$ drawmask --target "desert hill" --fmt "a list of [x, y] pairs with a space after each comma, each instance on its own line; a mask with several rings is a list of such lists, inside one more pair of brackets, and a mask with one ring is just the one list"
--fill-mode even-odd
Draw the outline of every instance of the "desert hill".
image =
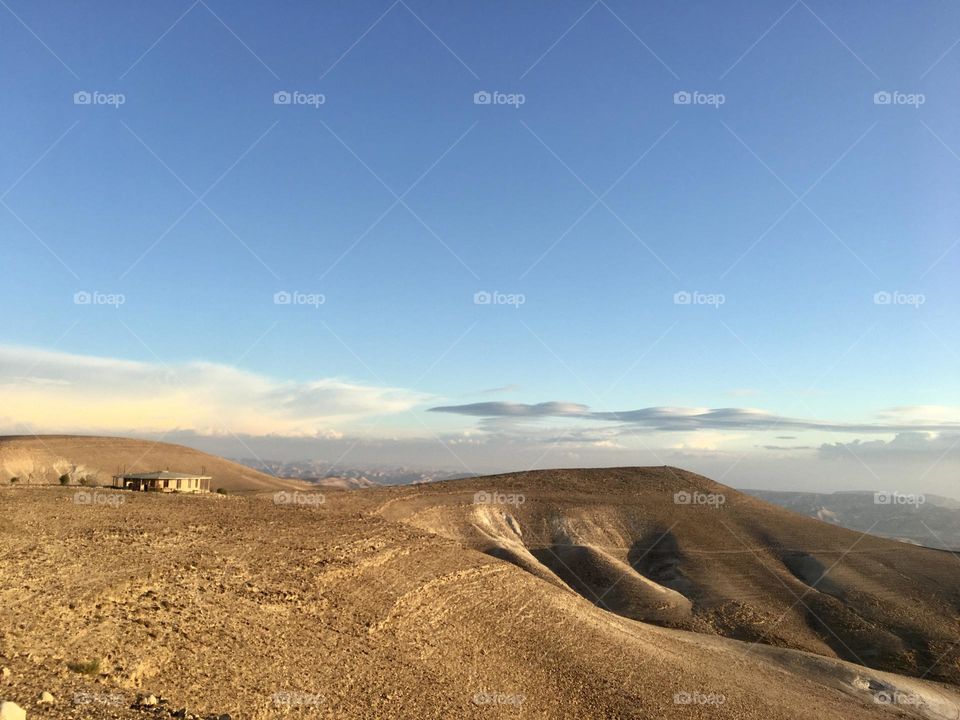
[[57, 483], [61, 475], [68, 474], [72, 485], [84, 481], [92, 485], [109, 485], [118, 468], [131, 472], [147, 472], [166, 469], [183, 472], [204, 472], [214, 478], [212, 486], [233, 492], [279, 490], [301, 487], [301, 483], [274, 477], [240, 464], [181, 445], [125, 438], [65, 435], [43, 435], [39, 436], [0, 436], [0, 484], [8, 483], [14, 477], [20, 485]]
[[[954, 555], [872, 538], [791, 514], [698, 476], [670, 468], [623, 468], [524, 473], [420, 485], [297, 496], [297, 501], [278, 503], [268, 494], [185, 496], [6, 486], [0, 489], [0, 664], [12, 671], [0, 683], [0, 697], [29, 708], [28, 719], [123, 720], [230, 714], [231, 720], [263, 720], [280, 717], [381, 718], [713, 718], [739, 720], [919, 718], [941, 720], [960, 718], [956, 651], [960, 576]], [[137, 693], [153, 693], [164, 701], [146, 711], [133, 707]], [[54, 694], [54, 705], [35, 704], [42, 690]]]
[[570, 589], [597, 605], [627, 618], [753, 642], [804, 650], [894, 672], [960, 683], [960, 655], [953, 646], [960, 638], [960, 557], [856, 532], [791, 513], [690, 472], [668, 467], [529, 472], [434, 484], [395, 500], [383, 509], [385, 516], [434, 532], [511, 563], [556, 586]]

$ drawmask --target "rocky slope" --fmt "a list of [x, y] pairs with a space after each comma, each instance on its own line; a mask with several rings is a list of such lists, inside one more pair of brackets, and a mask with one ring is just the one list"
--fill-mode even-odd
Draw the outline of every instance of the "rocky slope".
[[[859, 535], [791, 514], [691, 474], [665, 467], [530, 473], [408, 487], [304, 494], [188, 497], [109, 492], [77, 502], [77, 488], [0, 488], [0, 664], [11, 670], [0, 682], [0, 699], [18, 702], [35, 718], [144, 718], [183, 711], [201, 716], [226, 713], [234, 720], [301, 716], [339, 718], [568, 718], [717, 718], [769, 720], [784, 718], [956, 718], [960, 713], [956, 651], [960, 577], [953, 555]], [[155, 709], [133, 707], [139, 693], [164, 699]], [[36, 704], [44, 690], [55, 696], [54, 704]]]

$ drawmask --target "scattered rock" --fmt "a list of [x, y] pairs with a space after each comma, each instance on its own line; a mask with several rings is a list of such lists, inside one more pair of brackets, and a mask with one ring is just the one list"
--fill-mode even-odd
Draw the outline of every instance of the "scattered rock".
[[0, 702], [0, 720], [26, 720], [26, 714], [25, 710], [15, 703], [8, 701]]
[[40, 694], [40, 696], [37, 703], [44, 704], [55, 704], [55, 697], [49, 692], [45, 691]]
[[0, 675], [3, 679], [7, 679], [11, 676], [12, 672], [9, 667], [4, 666], [0, 671]]
[[147, 695], [143, 694], [138, 695], [135, 705], [142, 707], [149, 706], [153, 706], [157, 705], [159, 701], [155, 695], [151, 694]]

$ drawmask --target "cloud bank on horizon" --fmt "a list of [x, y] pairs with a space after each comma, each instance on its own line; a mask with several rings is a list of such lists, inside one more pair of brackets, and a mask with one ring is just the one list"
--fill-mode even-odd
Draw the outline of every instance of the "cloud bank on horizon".
[[[336, 377], [297, 382], [280, 380], [229, 365], [197, 361], [172, 364], [132, 361], [22, 347], [0, 346], [0, 385], [4, 398], [0, 427], [4, 433], [103, 433], [127, 435], [176, 435], [196, 445], [208, 438], [232, 434], [280, 459], [338, 454], [355, 448], [382, 463], [398, 458], [410, 463], [422, 452], [423, 463], [457, 467], [472, 472], [551, 464], [633, 462], [643, 454], [649, 462], [664, 464], [678, 452], [702, 458], [712, 456], [815, 454], [824, 459], [863, 457], [932, 461], [954, 455], [960, 440], [960, 408], [937, 406], [896, 407], [877, 411], [872, 421], [851, 422], [787, 416], [751, 408], [648, 407], [615, 411], [594, 410], [584, 403], [553, 401], [534, 403], [491, 401], [435, 406], [437, 396], [413, 389], [374, 386]], [[391, 416], [402, 418], [402, 433], [389, 424]], [[457, 417], [472, 419], [468, 426], [457, 425]], [[510, 385], [496, 391], [519, 392], [520, 388]]]
[[853, 434], [873, 436], [907, 433], [951, 433], [960, 431], [960, 408], [937, 406], [909, 406], [880, 410], [875, 422], [849, 422], [791, 417], [751, 408], [650, 407], [602, 412], [576, 402], [549, 401], [532, 404], [506, 401], [491, 401], [426, 407], [437, 396], [411, 389], [375, 386], [337, 378], [326, 378], [297, 382], [280, 380], [229, 365], [197, 361], [176, 364], [134, 361], [20, 347], [0, 346], [0, 381], [4, 394], [3, 422], [8, 430], [20, 425], [41, 432], [78, 430], [156, 432], [177, 428], [206, 434], [229, 433], [287, 436], [341, 436], [359, 422], [425, 409], [429, 413], [480, 418], [478, 432], [494, 434], [509, 424], [510, 429], [547, 442], [558, 442], [558, 437], [519, 423], [555, 420], [579, 422], [574, 428], [562, 431], [561, 435], [594, 443], [612, 435], [696, 433], [705, 431], [763, 433], [779, 431], [778, 440], [784, 431]]
[[228, 365], [205, 362], [169, 363], [132, 361], [19, 347], [0, 346], [0, 385], [4, 400], [0, 416], [5, 431], [147, 433], [186, 429], [202, 434], [236, 433], [249, 435], [314, 436], [342, 436], [339, 427], [373, 416], [403, 413], [424, 402], [428, 395], [404, 389], [367, 385], [328, 377], [306, 382], [283, 381]]

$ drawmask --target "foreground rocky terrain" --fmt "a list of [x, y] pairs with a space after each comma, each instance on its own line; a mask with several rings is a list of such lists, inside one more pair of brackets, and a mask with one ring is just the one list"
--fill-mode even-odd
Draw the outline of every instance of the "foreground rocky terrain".
[[[534, 718], [959, 718], [960, 569], [955, 555], [893, 542], [800, 517], [672, 467], [529, 472], [409, 487], [314, 493], [295, 491], [237, 496], [177, 496], [53, 487], [7, 487], [0, 490], [0, 667], [0, 698], [21, 704], [29, 718], [274, 717], [385, 718], [513, 717]], [[38, 703], [44, 691], [54, 702]]]

